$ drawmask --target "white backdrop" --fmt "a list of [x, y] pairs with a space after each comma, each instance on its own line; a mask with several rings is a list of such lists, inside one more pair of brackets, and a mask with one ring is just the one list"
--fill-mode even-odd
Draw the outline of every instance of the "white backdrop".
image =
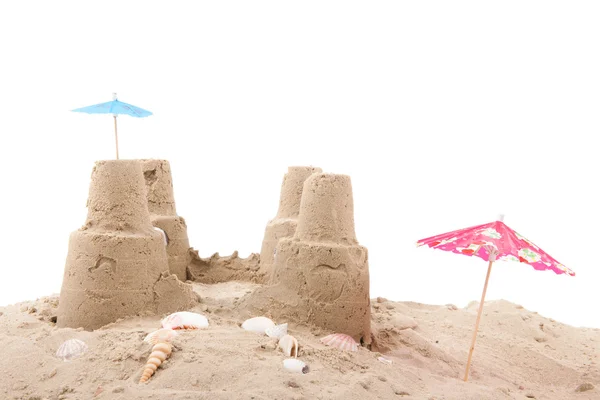
[[536, 271], [525, 265], [497, 262], [491, 277], [487, 299], [507, 299], [569, 324], [600, 327], [600, 315], [592, 305], [600, 303], [597, 251], [599, 216], [597, 136], [600, 131], [600, 69], [598, 3], [537, 1], [400, 2], [308, 1], [297, 3], [274, 1], [210, 2], [105, 1], [93, 6], [83, 2], [1, 2], [0, 7], [0, 96], [2, 248], [1, 253], [0, 305], [30, 299], [60, 291], [69, 233], [83, 225], [90, 173], [95, 160], [114, 158], [112, 117], [72, 113], [71, 109], [110, 100], [114, 90], [121, 100], [153, 111], [156, 115], [143, 119], [119, 117], [121, 158], [166, 158], [172, 164], [178, 213], [187, 219], [191, 244], [204, 256], [238, 250], [242, 256], [259, 251], [266, 222], [276, 214], [281, 180], [289, 165], [311, 165], [353, 177], [357, 239], [370, 250], [371, 297], [463, 306], [480, 297], [487, 264], [480, 260], [414, 246], [419, 238], [494, 220], [500, 211], [506, 214], [505, 222], [579, 274], [575, 278]]

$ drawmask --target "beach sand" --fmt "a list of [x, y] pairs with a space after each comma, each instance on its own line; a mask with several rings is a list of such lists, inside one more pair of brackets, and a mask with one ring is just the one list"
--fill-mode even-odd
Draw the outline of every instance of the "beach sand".
[[[151, 347], [142, 341], [146, 334], [160, 327], [160, 315], [135, 316], [123, 319], [93, 331], [55, 327], [58, 295], [0, 308], [0, 339], [4, 360], [0, 365], [0, 399], [282, 399], [462, 399], [600, 399], [600, 329], [575, 328], [547, 318], [506, 301], [486, 302], [475, 351], [469, 383], [462, 380], [477, 310], [477, 302], [464, 309], [448, 305], [426, 305], [408, 302], [393, 302], [379, 298], [371, 300], [373, 352], [361, 346], [358, 352], [343, 352], [320, 343], [318, 339], [332, 332], [277, 319], [276, 323], [289, 322], [289, 331], [300, 343], [299, 358], [310, 366], [308, 374], [290, 373], [281, 366], [285, 356], [276, 349], [276, 339], [245, 331], [239, 326], [245, 319], [254, 316], [242, 307], [244, 298], [261, 288], [260, 284], [245, 282], [226, 282], [213, 284], [191, 283], [201, 302], [192, 310], [206, 315], [211, 325], [203, 330], [181, 332], [173, 341], [174, 352], [145, 385], [138, 382]], [[79, 358], [66, 362], [56, 357], [56, 350], [66, 339], [79, 338], [89, 346], [89, 351]], [[589, 384], [596, 388], [576, 393], [581, 384]], [[393, 362], [389, 365], [378, 360], [380, 355]]]

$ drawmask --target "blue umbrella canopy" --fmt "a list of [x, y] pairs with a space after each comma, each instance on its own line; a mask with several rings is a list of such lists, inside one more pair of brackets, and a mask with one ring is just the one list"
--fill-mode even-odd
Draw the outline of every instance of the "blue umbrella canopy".
[[98, 104], [75, 109], [70, 111], [77, 112], [82, 112], [90, 114], [112, 114], [114, 119], [115, 140], [116, 146], [116, 158], [119, 160], [117, 127], [117, 115], [127, 115], [139, 118], [151, 116], [152, 112], [146, 110], [118, 100], [116, 93], [113, 93], [113, 100], [108, 102]]

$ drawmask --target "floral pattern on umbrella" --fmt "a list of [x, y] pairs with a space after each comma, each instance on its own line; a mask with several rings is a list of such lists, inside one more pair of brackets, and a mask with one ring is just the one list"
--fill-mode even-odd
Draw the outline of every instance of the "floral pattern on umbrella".
[[575, 277], [575, 272], [563, 265], [526, 238], [514, 231], [501, 221], [495, 221], [491, 223], [471, 227], [426, 238], [418, 241], [417, 246], [426, 245], [433, 248], [469, 256], [476, 256], [486, 261], [490, 261], [489, 246], [496, 247], [498, 261], [513, 261], [527, 264], [538, 270], [551, 270], [558, 274], [567, 274]]

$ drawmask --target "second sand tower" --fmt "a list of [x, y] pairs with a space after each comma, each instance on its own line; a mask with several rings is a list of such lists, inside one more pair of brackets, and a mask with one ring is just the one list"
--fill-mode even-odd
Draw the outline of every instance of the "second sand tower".
[[371, 343], [368, 253], [366, 248], [360, 245], [356, 239], [354, 223], [353, 197], [350, 177], [345, 175], [318, 173], [309, 176], [304, 185], [297, 226], [295, 236], [281, 239], [277, 247], [275, 265], [272, 282], [275, 296], [282, 307], [274, 312], [299, 320], [307, 321], [336, 332], [348, 334], [358, 341]]
[[165, 160], [150, 160], [140, 160], [147, 189], [148, 207], [151, 223], [156, 227], [161, 229], [166, 235], [169, 271], [183, 281], [187, 279], [187, 267], [191, 261], [190, 248], [186, 224], [184, 218], [177, 215], [176, 211], [171, 170], [169, 162]]
[[284, 176], [282, 184], [278, 211], [276, 217], [268, 223], [266, 227], [260, 255], [260, 273], [264, 275], [267, 283], [270, 280], [274, 263], [276, 247], [280, 239], [288, 237], [293, 237], [296, 231], [304, 183], [308, 177], [315, 173], [320, 173], [323, 169], [316, 167], [297, 166], [293, 167], [288, 167], [288, 171]]

